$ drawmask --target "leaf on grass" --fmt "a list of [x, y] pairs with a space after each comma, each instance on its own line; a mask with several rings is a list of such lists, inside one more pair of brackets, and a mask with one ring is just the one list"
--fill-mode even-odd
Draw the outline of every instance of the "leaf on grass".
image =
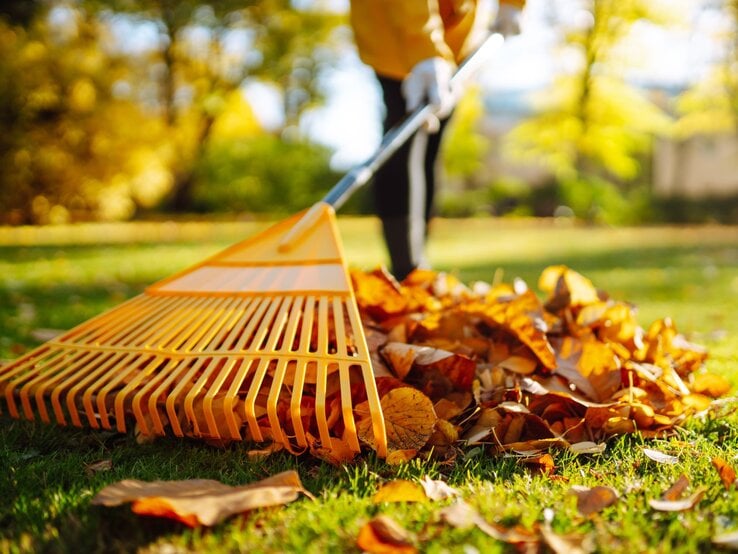
[[406, 480], [398, 479], [389, 482], [381, 486], [377, 492], [373, 495], [372, 500], [375, 504], [386, 502], [426, 502], [428, 499], [423, 487], [417, 483]]
[[717, 535], [712, 538], [712, 544], [725, 548], [734, 550], [738, 550], [738, 531], [733, 531], [731, 532], [725, 533]]
[[705, 493], [705, 489], [699, 489], [689, 497], [681, 499], [675, 500], [653, 499], [649, 500], [649, 504], [654, 510], [668, 512], [678, 512], [691, 510], [701, 500]]
[[437, 501], [460, 496], [460, 491], [450, 486], [445, 482], [440, 480], [432, 480], [426, 474], [420, 482], [420, 483], [424, 490], [426, 495], [430, 500]]
[[725, 488], [728, 490], [732, 488], [736, 480], [736, 472], [725, 460], [719, 457], [714, 457], [712, 460], [712, 464], [718, 473]]
[[257, 449], [252, 449], [247, 451], [246, 454], [247, 457], [252, 460], [263, 460], [275, 453], [283, 450], [286, 448], [280, 443], [275, 442], [268, 445], [263, 448]]
[[601, 454], [605, 452], [606, 448], [606, 443], [596, 443], [589, 441], [584, 441], [576, 443], [569, 445], [569, 451], [577, 455], [582, 454]]
[[539, 455], [524, 458], [523, 461], [529, 468], [545, 476], [550, 476], [554, 475], [556, 468], [553, 458], [550, 454], [547, 453]]
[[[380, 399], [381, 406], [387, 432], [388, 450], [419, 450], [425, 445], [433, 432], [437, 418], [431, 400], [422, 392], [410, 387], [400, 387], [391, 390]], [[359, 435], [362, 440], [374, 448], [374, 440], [371, 417], [363, 414], [357, 425]]]
[[397, 465], [408, 462], [417, 456], [418, 450], [416, 449], [409, 449], [407, 450], [396, 450], [390, 451], [385, 459], [386, 463], [391, 466]]
[[94, 462], [84, 465], [85, 472], [89, 477], [97, 473], [111, 470], [113, 466], [111, 459], [107, 459]]
[[357, 541], [357, 545], [362, 551], [374, 554], [413, 554], [418, 551], [413, 545], [412, 535], [394, 520], [384, 515], [379, 515], [368, 522], [360, 529]]
[[587, 516], [599, 512], [615, 503], [620, 498], [616, 490], [606, 486], [596, 486], [591, 488], [580, 486], [573, 486], [570, 493], [577, 497], [577, 509], [582, 515]]
[[304, 488], [296, 471], [289, 470], [252, 484], [234, 487], [212, 480], [201, 479], [178, 481], [161, 481], [147, 482], [136, 480], [125, 480], [105, 487], [92, 500], [93, 505], [116, 506], [126, 503], [132, 503], [132, 511], [140, 515], [149, 515], [174, 519], [192, 527], [200, 525], [212, 526], [230, 516], [259, 508], [281, 505], [294, 501], [300, 493], [311, 496]]
[[684, 474], [681, 474], [680, 476], [674, 483], [662, 496], [663, 500], [673, 501], [681, 498], [685, 490], [689, 487], [690, 481], [688, 477]]
[[661, 464], [674, 464], [678, 463], [678, 458], [674, 456], [665, 453], [658, 450], [647, 448], [643, 448], [642, 450], [645, 456], [654, 461]]
[[318, 440], [310, 441], [310, 453], [314, 456], [335, 466], [341, 466], [354, 460], [357, 454], [357, 452], [351, 448], [347, 441], [331, 437], [329, 445], [322, 445]]
[[595, 542], [592, 534], [584, 534], [574, 533], [565, 535], [561, 535], [554, 532], [550, 525], [547, 524], [540, 527], [541, 535], [546, 545], [556, 554], [588, 554], [595, 551]]
[[476, 527], [489, 536], [495, 539], [509, 544], [532, 543], [536, 543], [540, 542], [538, 537], [535, 533], [519, 528], [514, 528], [510, 529], [489, 523], [471, 506], [462, 499], [457, 499], [456, 502], [442, 509], [439, 513], [441, 519], [450, 525], [455, 528], [464, 530]]

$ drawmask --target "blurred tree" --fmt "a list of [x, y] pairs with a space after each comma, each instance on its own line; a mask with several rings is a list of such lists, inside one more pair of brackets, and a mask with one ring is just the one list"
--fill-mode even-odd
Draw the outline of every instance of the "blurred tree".
[[123, 60], [109, 55], [99, 48], [101, 27], [81, 11], [65, 9], [35, 20], [27, 29], [0, 22], [0, 168], [0, 217], [5, 224], [62, 222], [74, 218], [117, 218], [129, 216], [138, 205], [147, 205], [156, 186], [166, 187], [166, 171], [158, 171], [150, 153], [156, 149], [156, 140], [163, 137], [163, 128], [145, 117], [136, 104], [113, 93], [113, 84], [126, 70]]
[[331, 32], [342, 19], [326, 12], [295, 10], [288, 0], [221, 0], [209, 3], [192, 0], [81, 0], [73, 2], [35, 0], [0, 13], [0, 162], [4, 170], [0, 175], [0, 220], [12, 223], [38, 223], [84, 218], [124, 218], [157, 204], [167, 194], [174, 209], [191, 209], [195, 173], [212, 137], [244, 138], [263, 133], [239, 88], [247, 75], [278, 84], [285, 99], [286, 125], [294, 125], [302, 111], [321, 98], [316, 75], [332, 59]]
[[318, 99], [317, 74], [320, 63], [330, 59], [330, 49], [323, 46], [330, 42], [331, 31], [341, 20], [334, 15], [317, 11], [296, 11], [288, 0], [221, 0], [209, 3], [198, 0], [87, 0], [86, 4], [109, 19], [124, 13], [136, 19], [156, 22], [160, 30], [157, 42], [151, 46], [147, 56], [148, 68], [155, 67], [158, 92], [156, 104], [170, 132], [173, 179], [170, 203], [175, 212], [191, 209], [196, 167], [204, 152], [215, 121], [223, 112], [229, 94], [237, 89], [247, 76], [259, 77], [277, 84], [285, 100], [286, 124], [292, 126], [304, 109]]
[[[642, 20], [661, 23], [666, 22], [669, 13], [667, 4], [650, 0], [590, 0], [580, 2], [580, 10], [566, 21], [559, 21], [559, 27], [564, 30], [563, 51], [578, 58], [577, 69], [559, 77], [554, 84], [542, 97], [538, 114], [522, 123], [509, 134], [508, 149], [514, 157], [548, 163], [560, 182], [571, 185], [562, 187], [562, 192], [579, 216], [590, 219], [598, 217], [598, 198], [613, 198], [615, 187], [610, 181], [631, 181], [641, 172], [639, 158], [651, 148], [653, 135], [667, 132], [670, 120], [664, 112], [625, 80], [624, 70], [631, 61], [635, 51], [623, 48], [633, 23]], [[582, 193], [588, 190], [587, 201], [582, 202]]]

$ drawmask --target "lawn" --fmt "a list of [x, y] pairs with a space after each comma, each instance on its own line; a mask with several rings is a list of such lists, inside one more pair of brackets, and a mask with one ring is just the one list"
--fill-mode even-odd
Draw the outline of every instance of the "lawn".
[[[0, 416], [0, 551], [145, 552], [211, 551], [216, 552], [357, 552], [356, 539], [362, 524], [377, 514], [388, 514], [410, 531], [417, 547], [426, 552], [506, 552], [514, 549], [476, 529], [453, 529], [439, 519], [445, 502], [375, 504], [371, 497], [383, 481], [401, 478], [415, 480], [427, 476], [448, 482], [491, 523], [530, 529], [548, 518], [555, 533], [587, 533], [598, 552], [691, 552], [712, 550], [712, 537], [738, 529], [738, 494], [724, 488], [710, 460], [717, 457], [738, 465], [738, 417], [728, 402], [720, 414], [692, 420], [671, 439], [646, 441], [635, 434], [610, 440], [603, 455], [576, 456], [567, 451], [553, 451], [555, 477], [537, 474], [514, 459], [492, 456], [477, 448], [466, 451], [453, 465], [417, 460], [393, 467], [373, 458], [339, 468], [309, 458], [278, 454], [261, 461], [250, 458], [246, 443], [219, 449], [188, 440], [164, 439], [140, 446], [132, 436], [44, 426]], [[619, 229], [577, 226], [567, 223], [478, 219], [434, 222], [430, 256], [436, 268], [455, 273], [464, 281], [522, 278], [535, 290], [538, 276], [547, 265], [563, 264], [577, 270], [615, 298], [636, 304], [641, 325], [669, 315], [689, 338], [710, 348], [709, 369], [738, 382], [738, 227], [664, 227]], [[0, 359], [12, 359], [47, 336], [47, 329], [67, 329], [136, 294], [144, 287], [264, 227], [262, 223], [141, 224], [10, 230], [0, 228]], [[235, 485], [254, 481], [287, 469], [296, 469], [315, 501], [304, 498], [286, 506], [232, 518], [210, 530], [190, 529], [170, 521], [134, 516], [128, 507], [104, 508], [89, 504], [95, 493], [107, 484], [131, 477], [144, 480], [209, 478]], [[350, 265], [369, 269], [384, 260], [377, 224], [373, 219], [341, 219], [340, 227]], [[683, 512], [656, 512], [647, 502], [658, 497], [683, 473], [692, 481], [688, 493], [704, 486], [704, 496], [696, 507]], [[573, 485], [608, 485], [620, 493], [619, 501], [593, 516], [581, 516], [570, 492]], [[644, 456], [643, 445], [678, 457], [676, 464], [661, 464]], [[94, 472], [90, 464], [110, 459], [112, 468]]]

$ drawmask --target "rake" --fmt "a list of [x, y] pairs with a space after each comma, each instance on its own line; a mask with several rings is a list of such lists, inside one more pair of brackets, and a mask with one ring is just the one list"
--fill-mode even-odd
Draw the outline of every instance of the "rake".
[[[424, 105], [387, 133], [376, 153], [341, 179], [322, 200], [310, 208], [175, 275], [149, 286], [143, 293], [49, 341], [0, 369], [0, 395], [12, 417], [60, 424], [127, 431], [132, 419], [142, 434], [202, 437], [219, 440], [273, 440], [293, 450], [317, 444], [329, 447], [338, 439], [356, 453], [361, 449], [354, 410], [357, 402], [367, 400], [373, 443], [380, 458], [387, 454], [387, 436], [378, 392], [336, 222], [335, 212], [357, 188], [366, 184], [380, 166], [426, 121], [432, 110]], [[492, 35], [459, 67], [453, 79], [459, 85], [475, 71], [486, 50], [502, 42], [500, 35]]]

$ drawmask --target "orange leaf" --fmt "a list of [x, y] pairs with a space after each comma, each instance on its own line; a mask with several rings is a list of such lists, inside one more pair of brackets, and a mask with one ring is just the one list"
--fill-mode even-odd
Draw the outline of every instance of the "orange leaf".
[[491, 327], [501, 327], [511, 333], [531, 350], [546, 368], [551, 369], [556, 368], [556, 361], [553, 349], [546, 334], [546, 326], [543, 319], [543, 309], [536, 295], [531, 290], [512, 298], [500, 299], [494, 303], [476, 302], [462, 306], [463, 311], [472, 316], [480, 317]]
[[399, 284], [385, 270], [379, 269], [371, 273], [366, 273], [358, 271], [350, 271], [356, 300], [360, 308], [379, 320], [401, 313], [407, 309], [407, 301], [402, 295]]
[[296, 499], [300, 493], [310, 495], [303, 487], [296, 472], [291, 470], [248, 485], [232, 487], [213, 480], [158, 481], [148, 482], [133, 480], [125, 480], [105, 487], [93, 498], [92, 503], [97, 505], [116, 506], [125, 503], [133, 503], [133, 510], [136, 514], [172, 518], [194, 527], [198, 525], [212, 526], [230, 516], [258, 508], [287, 504]]
[[721, 376], [709, 373], [696, 374], [690, 387], [693, 392], [703, 394], [715, 398], [722, 396], [730, 390], [731, 386], [729, 381]]
[[357, 541], [357, 546], [363, 551], [374, 554], [413, 554], [418, 551], [412, 544], [410, 534], [394, 520], [384, 515], [379, 515], [368, 522], [360, 529]]
[[728, 489], [732, 488], [736, 480], [736, 472], [726, 461], [719, 457], [714, 457], [712, 460], [712, 465], [716, 469], [725, 488]]

